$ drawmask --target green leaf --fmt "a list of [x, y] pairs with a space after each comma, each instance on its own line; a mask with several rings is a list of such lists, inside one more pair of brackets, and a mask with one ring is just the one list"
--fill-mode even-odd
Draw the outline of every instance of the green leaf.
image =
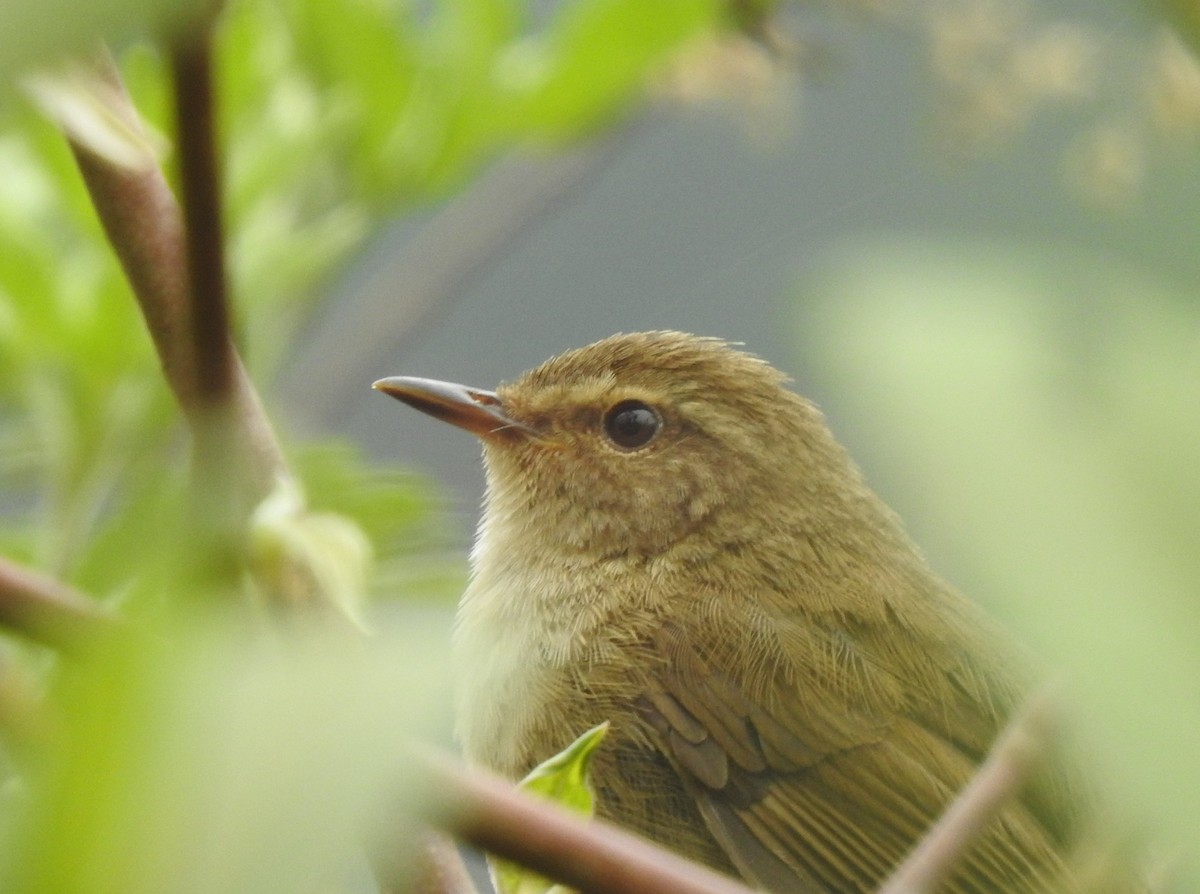
[[376, 826], [382, 808], [393, 822], [391, 846], [401, 850], [417, 837], [410, 831], [432, 796], [406, 747], [414, 736], [442, 738], [448, 678], [443, 648], [448, 630], [430, 625], [428, 613], [406, 616], [404, 633], [363, 643], [332, 635], [248, 636], [243, 619], [199, 613], [178, 616], [151, 636], [121, 637], [65, 667], [50, 695], [55, 736], [27, 767], [14, 822], [0, 825], [0, 889], [25, 894], [145, 894], [176, 890], [303, 893], [334, 886], [361, 859], [362, 830]]
[[[609, 723], [605, 722], [584, 733], [565, 749], [537, 766], [519, 783], [519, 788], [550, 800], [579, 814], [590, 817], [594, 808], [594, 797], [588, 776], [591, 759], [608, 731]], [[541, 876], [510, 862], [496, 859], [492, 861], [495, 881], [500, 894], [546, 894], [558, 886]]]
[[36, 67], [55, 63], [67, 54], [86, 52], [105, 38], [112, 39], [143, 29], [153, 28], [164, 32], [177, 25], [195, 10], [202, 8], [196, 0], [102, 0], [81, 4], [68, 0], [8, 0], [0, 5], [0, 81], [6, 81], [13, 75]]
[[303, 600], [304, 604], [332, 605], [361, 628], [366, 628], [363, 612], [366, 583], [370, 574], [371, 547], [363, 531], [348, 518], [334, 513], [309, 511], [295, 481], [281, 481], [255, 510], [251, 518], [247, 554], [250, 571], [271, 600], [277, 601], [282, 597]]
[[582, 734], [567, 748], [538, 765], [520, 782], [518, 787], [533, 794], [542, 796], [585, 816], [592, 816], [594, 800], [588, 775], [591, 760], [608, 731], [610, 724], [606, 721]]
[[497, 73], [502, 86], [510, 92], [522, 126], [546, 137], [571, 136], [602, 121], [638, 91], [671, 54], [693, 38], [716, 25], [721, 6], [709, 0], [668, 0], [649, 4], [641, 0], [599, 0], [587, 3], [564, 4], [544, 35], [511, 48]]
[[165, 140], [160, 136], [133, 126], [114, 110], [115, 88], [80, 66], [71, 66], [59, 72], [30, 75], [24, 81], [27, 91], [47, 116], [57, 124], [72, 140], [113, 165], [133, 170], [145, 170], [157, 166], [165, 153]]

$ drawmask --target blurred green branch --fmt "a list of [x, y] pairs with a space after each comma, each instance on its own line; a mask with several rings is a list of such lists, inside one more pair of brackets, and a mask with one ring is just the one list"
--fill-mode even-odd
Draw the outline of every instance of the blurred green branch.
[[0, 557], [0, 625], [19, 632], [45, 645], [71, 652], [82, 644], [92, 641], [117, 625], [116, 617], [100, 608], [95, 601], [54, 579]]

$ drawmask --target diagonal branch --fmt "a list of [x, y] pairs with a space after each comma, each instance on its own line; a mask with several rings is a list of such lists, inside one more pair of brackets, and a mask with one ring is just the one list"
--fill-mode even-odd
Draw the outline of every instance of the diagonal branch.
[[0, 625], [19, 632], [43, 644], [69, 650], [91, 641], [116, 627], [119, 622], [90, 599], [60, 582], [0, 557]]
[[[69, 133], [70, 144], [98, 215], [134, 293], [159, 356], [166, 379], [194, 432], [206, 425], [213, 368], [228, 370], [218, 374], [236, 435], [250, 499], [263, 499], [287, 468], [271, 424], [242, 365], [228, 340], [226, 323], [217, 321], [225, 336], [215, 339], [210, 335], [192, 338], [197, 325], [190, 305], [191, 283], [183, 217], [179, 206], [159, 166], [152, 162], [136, 166], [120, 165]], [[106, 53], [99, 61], [97, 75], [108, 88], [109, 111], [136, 134], [144, 130], [111, 58]], [[208, 346], [203, 362], [197, 352], [198, 341]], [[210, 328], [218, 328], [205, 310]]]
[[454, 834], [478, 847], [521, 864], [585, 894], [756, 894], [742, 883], [662, 849], [630, 833], [600, 820], [588, 821], [553, 804], [516, 790], [511, 784], [487, 774], [456, 764], [430, 751], [423, 760], [446, 804], [455, 805], [448, 816], [434, 820]]
[[[172, 46], [181, 133], [181, 178], [187, 205], [182, 212], [157, 162], [148, 152], [141, 164], [120, 164], [68, 130], [67, 136], [101, 222], [130, 283], [158, 353], [165, 376], [187, 420], [192, 436], [191, 543], [183, 550], [195, 583], [204, 582], [201, 590], [231, 591], [242, 570], [237, 536], [252, 510], [291, 477], [270, 421], [234, 347], [230, 330], [219, 208], [213, 108], [210, 38], [180, 37], [200, 42]], [[284, 570], [263, 587], [269, 603], [315, 610], [325, 619], [340, 626], [349, 623], [330, 595], [313, 586], [311, 571], [300, 559], [289, 559]], [[99, 62], [97, 76], [106, 89], [106, 111], [133, 135], [142, 136], [145, 130], [123, 86], [112, 58], [106, 55]]]
[[915, 849], [879, 890], [877, 894], [929, 894], [948, 875], [1010, 799], [1018, 793], [1045, 754], [1049, 730], [1053, 725], [1056, 701], [1051, 690], [1042, 690], [1033, 695], [996, 741], [985, 762], [963, 791], [917, 845]]

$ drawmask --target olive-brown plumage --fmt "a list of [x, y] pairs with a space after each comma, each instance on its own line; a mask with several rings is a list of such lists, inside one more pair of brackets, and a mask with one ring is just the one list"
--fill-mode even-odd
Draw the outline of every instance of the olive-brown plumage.
[[[492, 393], [414, 379], [383, 379], [378, 388], [481, 436], [489, 486], [473, 557], [473, 576], [459, 610], [456, 647], [462, 668], [457, 727], [468, 758], [515, 779], [604, 719], [613, 727], [593, 766], [599, 814], [687, 855], [776, 892], [867, 892], [881, 883], [970, 777], [1027, 686], [1025, 664], [984, 615], [932, 574], [893, 513], [872, 493], [813, 405], [784, 387], [784, 377], [766, 363], [716, 340], [669, 332], [620, 335], [559, 356]], [[1076, 890], [1065, 865], [1080, 823], [1080, 798], [1067, 774], [1051, 767], [989, 829], [943, 888], [953, 892]]]

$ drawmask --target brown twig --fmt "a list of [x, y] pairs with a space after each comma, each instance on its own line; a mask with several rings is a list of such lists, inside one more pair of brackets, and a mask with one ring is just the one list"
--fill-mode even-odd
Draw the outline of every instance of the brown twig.
[[586, 894], [754, 894], [753, 890], [734, 880], [687, 860], [600, 820], [588, 821], [559, 807], [519, 791], [503, 780], [456, 764], [440, 756], [428, 754], [425, 762], [450, 811], [438, 822], [455, 835], [480, 848], [513, 861]]
[[[98, 214], [135, 294], [167, 379], [193, 434], [193, 545], [186, 554], [194, 559], [195, 580], [207, 582], [199, 591], [224, 590], [239, 572], [234, 532], [239, 531], [251, 508], [261, 503], [290, 473], [271, 424], [237, 354], [229, 329], [212, 116], [212, 56], [204, 37], [198, 47], [178, 44], [174, 61], [181, 131], [181, 178], [188, 201], [187, 222], [158, 164], [119, 165], [69, 133], [68, 138]], [[316, 610], [333, 624], [347, 621], [322, 592], [314, 592], [307, 568], [289, 566], [276, 576], [281, 586], [265, 593], [270, 603]], [[98, 75], [108, 89], [107, 110], [136, 135], [145, 131], [110, 57], [100, 59]]]
[[[157, 350], [166, 379], [194, 430], [208, 424], [206, 395], [211, 384], [206, 381], [196, 349], [190, 305], [191, 288], [183, 218], [179, 206], [159, 167], [155, 164], [133, 167], [118, 165], [79, 140], [69, 136], [71, 146], [98, 215], [131, 286]], [[233, 419], [249, 498], [266, 497], [279, 477], [287, 474], [286, 464], [271, 425], [240, 362], [230, 346], [227, 361], [215, 361], [229, 370], [228, 409]], [[143, 129], [111, 59], [105, 54], [98, 61], [97, 74], [110, 89], [109, 111], [136, 133]]]
[[196, 393], [203, 406], [223, 407], [232, 401], [234, 382], [234, 352], [232, 344], [220, 203], [221, 193], [215, 125], [212, 62], [212, 26], [207, 22], [176, 39], [170, 53], [174, 90], [186, 252], [191, 301], [191, 331]]
[[116, 627], [118, 621], [102, 609], [92, 600], [57, 581], [0, 557], [0, 624], [43, 644], [69, 650], [91, 641]]
[[240, 574], [237, 536], [248, 512], [264, 495], [248, 492], [246, 485], [248, 458], [241, 448], [241, 425], [233, 410], [236, 391], [235, 352], [232, 341], [221, 213], [221, 182], [215, 126], [212, 38], [215, 12], [189, 28], [181, 29], [168, 49], [175, 103], [176, 130], [187, 272], [192, 365], [197, 409], [192, 416], [192, 480], [190, 518], [194, 580], [207, 582], [200, 592], [229, 591]]
[[1035, 694], [1011, 721], [993, 746], [986, 760], [967, 786], [901, 865], [879, 890], [877, 894], [929, 894], [952, 871], [964, 854], [1012, 797], [1020, 791], [1039, 761], [1044, 757], [1050, 729], [1054, 722], [1056, 701], [1049, 689]]

